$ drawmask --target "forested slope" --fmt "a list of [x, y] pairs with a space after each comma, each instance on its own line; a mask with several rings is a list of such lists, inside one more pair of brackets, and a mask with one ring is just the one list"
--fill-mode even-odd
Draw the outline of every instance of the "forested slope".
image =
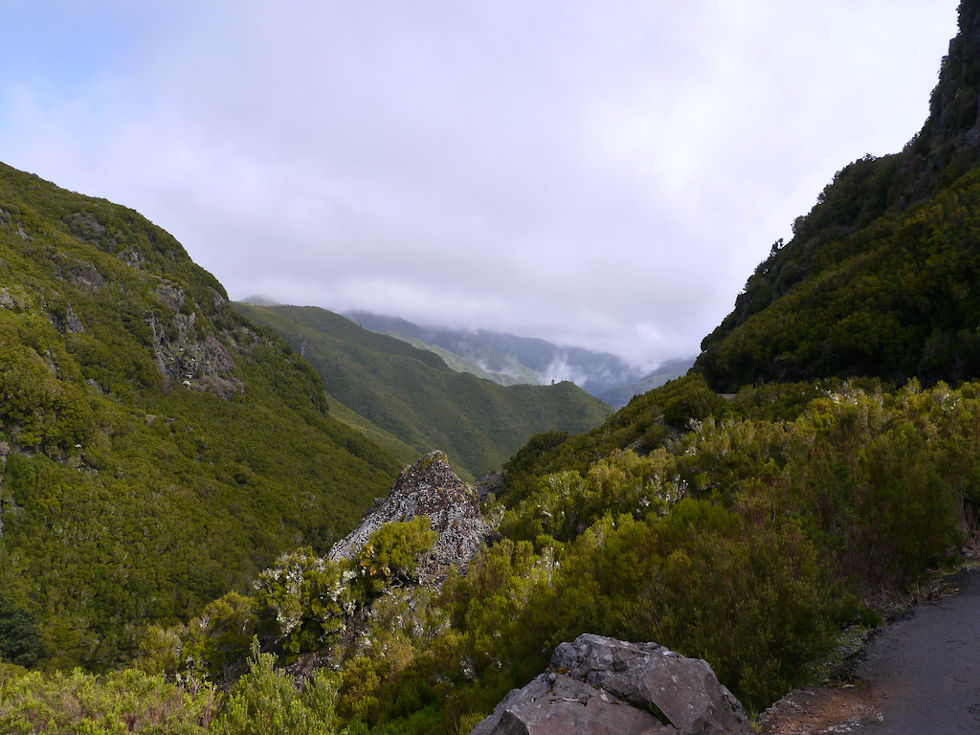
[[843, 168], [821, 194], [810, 213], [796, 220], [791, 242], [774, 244], [770, 257], [759, 265], [736, 300], [735, 308], [705, 340], [696, 367], [716, 390], [732, 391], [749, 382], [853, 375], [877, 376], [900, 382], [914, 375], [927, 384], [976, 377], [980, 372], [980, 219], [976, 216], [980, 199], [978, 93], [980, 77], [980, 3], [968, 0], [959, 8], [959, 32], [941, 66], [939, 81], [931, 96], [929, 118], [901, 153], [878, 158], [866, 157]]
[[241, 585], [284, 550], [306, 543], [322, 550], [353, 526], [373, 497], [385, 490], [400, 465], [370, 442], [328, 416], [320, 382], [312, 368], [272, 332], [252, 324], [229, 307], [222, 285], [193, 263], [175, 239], [128, 208], [62, 190], [38, 177], [0, 166], [0, 599], [39, 620], [46, 652], [52, 663], [100, 668], [119, 662], [133, 651], [141, 624], [187, 618], [208, 600]]
[[241, 304], [235, 307], [255, 321], [275, 329], [311, 362], [322, 378], [326, 394], [416, 449], [419, 455], [438, 448], [446, 452], [459, 472], [469, 478], [498, 467], [532, 435], [546, 430], [585, 431], [600, 423], [611, 409], [568, 381], [550, 386], [503, 386], [468, 374], [453, 371], [436, 354], [414, 347], [399, 339], [366, 330], [340, 316], [316, 307], [275, 306], [264, 307]]

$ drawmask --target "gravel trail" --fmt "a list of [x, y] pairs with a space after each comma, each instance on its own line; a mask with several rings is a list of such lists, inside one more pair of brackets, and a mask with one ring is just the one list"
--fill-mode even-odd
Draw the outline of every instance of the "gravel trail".
[[841, 688], [810, 687], [792, 692], [762, 718], [760, 733], [764, 735], [822, 735], [826, 733], [857, 733], [861, 735], [980, 735], [980, 565], [959, 571], [949, 581], [956, 594], [916, 606], [908, 617], [890, 624], [871, 641], [860, 656], [855, 667], [856, 683]]

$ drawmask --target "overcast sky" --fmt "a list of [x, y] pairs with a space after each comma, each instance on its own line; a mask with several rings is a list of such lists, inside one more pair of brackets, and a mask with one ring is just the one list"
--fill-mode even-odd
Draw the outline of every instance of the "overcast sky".
[[749, 274], [837, 171], [856, 157], [896, 152], [922, 126], [940, 62], [956, 29], [956, 0], [445, 0], [278, 0], [0, 0], [4, 31], [0, 54], [0, 160], [68, 188], [132, 206], [169, 231], [239, 300], [257, 293], [290, 303], [395, 314], [417, 322], [495, 328], [608, 351], [645, 363], [698, 352], [700, 340], [729, 310]]

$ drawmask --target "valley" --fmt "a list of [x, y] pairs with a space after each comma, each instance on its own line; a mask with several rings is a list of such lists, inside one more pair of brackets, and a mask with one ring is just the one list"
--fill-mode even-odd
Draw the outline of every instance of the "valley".
[[[622, 721], [652, 732], [749, 731], [786, 692], [820, 682], [824, 665], [846, 641], [873, 635], [892, 606], [962, 565], [980, 517], [980, 2], [960, 0], [958, 32], [942, 62], [926, 121], [901, 152], [847, 164], [747, 280], [731, 311], [704, 339], [692, 369], [681, 359], [644, 376], [605, 356], [487, 330], [439, 330], [362, 312], [346, 317], [317, 307], [234, 302], [173, 236], [127, 207], [77, 193], [0, 163], [0, 731], [12, 733], [169, 733], [366, 735], [608, 731]], [[664, 700], [642, 688], [669, 660], [699, 682]], [[973, 634], [949, 637], [946, 659], [955, 659]], [[932, 702], [909, 699], [927, 722]], [[912, 664], [890, 661], [883, 668], [902, 672]]]
[[450, 369], [441, 357], [394, 338], [365, 330], [339, 315], [313, 307], [270, 306], [260, 307], [243, 304], [234, 307], [253, 321], [276, 330], [296, 351], [308, 360], [321, 377], [327, 398], [337, 402], [412, 450], [395, 454], [405, 464], [432, 450], [446, 451], [458, 471], [469, 480], [501, 467], [504, 461], [532, 436], [550, 429], [578, 433], [595, 427], [611, 410], [568, 381], [553, 385], [502, 385]]

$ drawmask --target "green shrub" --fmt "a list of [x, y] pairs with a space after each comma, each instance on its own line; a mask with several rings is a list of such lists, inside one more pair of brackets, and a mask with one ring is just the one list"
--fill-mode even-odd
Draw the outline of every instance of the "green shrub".
[[17, 606], [4, 596], [0, 594], [0, 662], [5, 662], [24, 667], [33, 666], [44, 654], [44, 648], [34, 616]]
[[9, 675], [0, 673], [0, 731], [14, 735], [25, 735], [42, 732], [48, 735], [122, 735], [128, 732], [176, 735], [192, 735], [206, 732], [217, 706], [218, 696], [210, 686], [200, 685], [186, 688], [165, 682], [161, 676], [150, 675], [131, 669], [124, 670], [97, 677], [77, 669], [69, 673], [61, 672], [46, 674], [38, 672]]
[[291, 676], [274, 668], [275, 656], [260, 653], [255, 643], [249, 663], [249, 670], [229, 693], [220, 712], [209, 730], [216, 735], [333, 735], [342, 735], [343, 731], [334, 728], [334, 709], [337, 697], [333, 676], [326, 669], [319, 669], [307, 683], [301, 693], [297, 688]]
[[386, 523], [374, 532], [354, 559], [354, 565], [360, 576], [365, 599], [375, 596], [390, 584], [413, 581], [419, 557], [430, 549], [438, 537], [437, 533], [430, 528], [430, 520], [424, 516], [417, 516], [410, 521]]

